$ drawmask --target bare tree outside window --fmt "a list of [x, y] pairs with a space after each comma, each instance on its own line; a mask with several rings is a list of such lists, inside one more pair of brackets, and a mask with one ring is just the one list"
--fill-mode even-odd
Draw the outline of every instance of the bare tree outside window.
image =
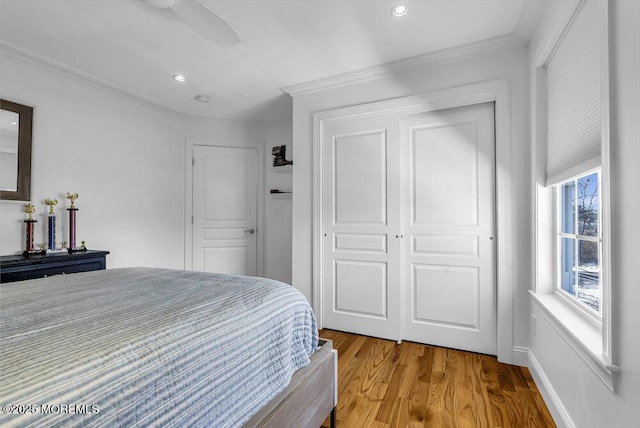
[[585, 236], [598, 236], [598, 222], [599, 200], [597, 174], [593, 174], [577, 180], [578, 220], [578, 234]]
[[564, 183], [561, 187], [560, 205], [561, 207], [559, 235], [560, 271], [560, 281], [559, 288], [582, 304], [590, 308], [594, 311], [599, 312], [601, 295], [600, 288], [600, 257], [599, 218], [600, 206], [599, 183], [599, 173], [595, 172]]

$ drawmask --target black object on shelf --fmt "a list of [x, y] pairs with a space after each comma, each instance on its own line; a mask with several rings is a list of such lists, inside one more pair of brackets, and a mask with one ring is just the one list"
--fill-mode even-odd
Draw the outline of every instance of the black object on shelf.
[[273, 163], [273, 167], [279, 167], [293, 164], [294, 161], [286, 160], [286, 145], [279, 146], [274, 146], [272, 149], [272, 155], [274, 156]]

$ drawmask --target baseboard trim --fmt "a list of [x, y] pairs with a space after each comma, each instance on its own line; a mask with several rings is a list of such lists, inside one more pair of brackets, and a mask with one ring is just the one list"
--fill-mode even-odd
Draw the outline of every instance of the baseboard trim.
[[512, 351], [513, 355], [513, 360], [516, 364], [528, 367], [535, 382], [556, 424], [560, 428], [577, 428], [572, 419], [552, 385], [549, 379], [533, 353], [529, 348], [514, 346]]
[[513, 346], [512, 353], [512, 361], [514, 365], [529, 367], [529, 349], [524, 347]]

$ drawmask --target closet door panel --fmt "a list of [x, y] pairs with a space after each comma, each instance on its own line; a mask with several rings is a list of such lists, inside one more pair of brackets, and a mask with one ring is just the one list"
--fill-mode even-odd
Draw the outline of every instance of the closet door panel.
[[413, 235], [411, 253], [417, 255], [449, 256], [458, 257], [462, 256], [473, 257], [478, 257], [479, 253], [478, 243], [478, 235]]
[[398, 168], [397, 129], [393, 130], [390, 122], [386, 119], [363, 119], [365, 120], [325, 124], [322, 128], [323, 178], [323, 260], [322, 287], [323, 327], [386, 338], [395, 339], [399, 337], [400, 308], [399, 291], [399, 243], [395, 236], [399, 231], [398, 213], [387, 208], [398, 206]]
[[349, 260], [335, 260], [334, 272], [335, 296], [335, 310], [345, 314], [366, 315], [386, 319], [387, 311], [387, 297], [388, 289], [386, 269], [388, 264], [381, 262], [361, 261]]
[[387, 254], [387, 235], [382, 233], [334, 233], [334, 250], [345, 253], [347, 252], [362, 253]]
[[333, 168], [334, 220], [336, 225], [386, 225], [387, 209], [387, 170], [386, 165], [387, 133], [385, 129], [368, 132], [357, 133], [334, 136], [332, 144], [333, 160]]
[[403, 285], [403, 339], [490, 354], [496, 354], [496, 308], [495, 259], [493, 243], [495, 202], [493, 102], [408, 116], [401, 119], [401, 136], [405, 149], [405, 162], [409, 165], [405, 203], [409, 207], [404, 244], [403, 270], [405, 274]]
[[414, 307], [412, 309], [416, 321], [455, 327], [459, 326], [474, 329], [478, 329], [479, 307], [478, 302], [479, 290], [478, 267], [452, 266], [444, 266], [413, 263], [412, 282], [411, 280]]
[[412, 167], [412, 220], [413, 224], [468, 226], [478, 224], [478, 179], [476, 122], [467, 122], [451, 124], [444, 122], [412, 128], [410, 136]]
[[322, 202], [322, 315], [324, 327], [390, 339], [402, 339], [492, 354], [496, 354], [496, 300], [494, 230], [495, 212], [495, 155], [493, 103], [402, 116], [392, 112], [376, 117], [353, 117], [323, 121], [321, 126]]

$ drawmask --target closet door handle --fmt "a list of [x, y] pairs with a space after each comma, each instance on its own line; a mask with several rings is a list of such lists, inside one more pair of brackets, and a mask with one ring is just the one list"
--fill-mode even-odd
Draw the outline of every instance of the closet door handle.
[[254, 234], [255, 233], [255, 229], [253, 228], [249, 228], [251, 229], [247, 229], [243, 232], [250, 234]]

